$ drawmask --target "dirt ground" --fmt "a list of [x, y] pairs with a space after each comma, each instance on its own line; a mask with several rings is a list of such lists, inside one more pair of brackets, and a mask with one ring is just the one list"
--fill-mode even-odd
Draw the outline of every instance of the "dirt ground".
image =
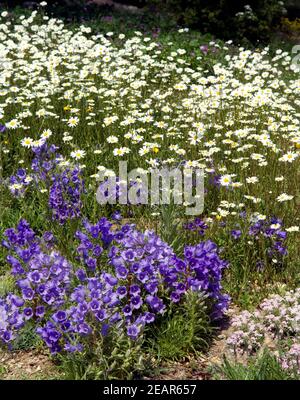
[[0, 351], [0, 380], [30, 380], [53, 379], [58, 375], [57, 369], [50, 359], [48, 355], [40, 350], [27, 351], [8, 352]]

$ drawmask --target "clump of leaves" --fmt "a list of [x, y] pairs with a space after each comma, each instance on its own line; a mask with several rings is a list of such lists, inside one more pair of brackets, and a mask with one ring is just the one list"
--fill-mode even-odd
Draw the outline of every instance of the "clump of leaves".
[[177, 308], [175, 312], [171, 310], [167, 318], [164, 318], [160, 324], [154, 330], [149, 341], [151, 347], [157, 358], [163, 360], [177, 360], [185, 358], [191, 353], [195, 353], [206, 350], [209, 346], [213, 331], [213, 328], [207, 310], [206, 299], [204, 295], [199, 296], [196, 292], [188, 291], [182, 306]]
[[159, 227], [159, 231], [158, 233], [162, 239], [171, 246], [178, 255], [181, 255], [183, 252], [185, 240], [184, 239], [184, 232], [181, 228], [182, 224], [182, 219], [176, 207], [173, 203], [171, 204], [162, 206], [160, 210], [160, 215], [161, 223]]
[[266, 350], [258, 357], [249, 359], [246, 365], [242, 364], [243, 363], [229, 361], [224, 355], [224, 357], [222, 365], [214, 368], [215, 375], [216, 379], [237, 380], [293, 380], [297, 378], [291, 373], [286, 371], [280, 364], [276, 357]]
[[0, 378], [1, 380], [7, 371], [5, 366], [4, 365], [0, 365]]
[[91, 346], [88, 350], [83, 352], [64, 355], [59, 355], [58, 359], [60, 362], [60, 369], [63, 373], [66, 380], [96, 380], [119, 379], [132, 379], [139, 375], [140, 371], [144, 370], [144, 366], [145, 358], [142, 349], [143, 336], [139, 337], [137, 340], [133, 341], [123, 332], [118, 332], [115, 329], [110, 335], [103, 337], [101, 341]]
[[28, 324], [26, 325], [20, 330], [18, 335], [12, 346], [12, 350], [16, 351], [19, 350], [27, 350], [39, 348], [43, 346], [43, 342], [41, 338], [36, 332], [36, 328], [33, 323], [32, 324]]
[[0, 297], [5, 297], [9, 292], [13, 292], [15, 288], [15, 283], [14, 278], [11, 274], [7, 273], [1, 276], [0, 277]]

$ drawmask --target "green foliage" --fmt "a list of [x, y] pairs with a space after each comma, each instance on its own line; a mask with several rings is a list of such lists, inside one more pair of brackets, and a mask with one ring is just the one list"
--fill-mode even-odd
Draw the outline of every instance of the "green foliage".
[[149, 345], [157, 358], [163, 360], [177, 360], [182, 359], [190, 353], [196, 353], [207, 349], [211, 338], [213, 329], [210, 323], [210, 319], [207, 312], [206, 299], [191, 291], [187, 293], [183, 306], [177, 308], [176, 312], [170, 312], [168, 317], [163, 319], [160, 324], [154, 330], [149, 341]]
[[1, 276], [0, 274], [0, 298], [6, 296], [9, 292], [13, 292], [13, 291], [15, 287], [15, 283], [14, 278], [11, 276], [12, 275], [7, 273]]
[[[283, 6], [276, 0], [245, 0], [234, 2], [231, 0], [192, 0], [188, 1], [182, 0], [167, 0], [164, 2], [165, 10], [171, 14], [180, 25], [196, 27], [203, 32], [209, 32], [214, 34], [218, 37], [227, 39], [234, 39], [240, 42], [245, 38], [253, 42], [268, 39], [272, 28], [284, 11]], [[148, 3], [156, 5], [160, 10], [162, 6], [160, 0], [148, 0]], [[236, 37], [233, 38], [233, 31]]]
[[173, 204], [165, 205], [161, 206], [160, 211], [160, 224], [158, 232], [159, 236], [166, 242], [171, 245], [171, 246], [178, 255], [182, 254], [185, 243], [184, 233], [185, 233], [182, 229], [182, 218], [180, 218], [180, 214], [178, 212], [178, 208]]
[[15, 341], [14, 341], [12, 350], [16, 351], [19, 350], [25, 350], [36, 349], [43, 346], [43, 344], [42, 339], [38, 335], [36, 332], [36, 328], [33, 323], [32, 324], [28, 324], [23, 327], [20, 331]]
[[146, 356], [144, 356], [142, 349], [143, 338], [141, 337], [133, 342], [124, 332], [121, 333], [116, 330], [109, 335], [104, 337], [101, 341], [96, 343], [91, 344], [90, 350], [86, 352], [57, 356], [60, 363], [60, 368], [66, 380], [95, 380], [118, 379], [132, 379], [139, 374], [139, 372], [145, 369]]
[[85, 0], [47, 0], [47, 6], [42, 8], [37, 6], [39, 2], [35, 5], [30, 6], [29, 2], [22, 0], [8, 0], [0, 3], [9, 9], [14, 8], [14, 11], [20, 12], [21, 10], [27, 14], [31, 11], [38, 8], [43, 11], [44, 9], [47, 13], [56, 17], [59, 16], [66, 18], [69, 20], [79, 21], [86, 17], [96, 17], [102, 9], [107, 11], [108, 7], [100, 7], [97, 5], [92, 3], [88, 4]]
[[0, 365], [0, 378], [1, 380], [4, 375], [5, 375], [6, 371], [6, 367], [4, 365]]
[[220, 379], [218, 378], [229, 380], [293, 380], [297, 378], [284, 370], [278, 361], [275, 356], [271, 355], [268, 351], [263, 352], [258, 358], [250, 359], [246, 365], [236, 362], [237, 363], [231, 362], [225, 357], [223, 363], [220, 367], [215, 367], [215, 378]]
[[[7, 370], [8, 369], [4, 366], [6, 365], [1, 364], [0, 367], [0, 379], [3, 379], [3, 377], [5, 374]], [[1, 357], [1, 352], [0, 355]]]
[[[261, 234], [258, 239], [248, 233], [251, 224], [248, 220], [239, 219], [239, 223], [238, 227], [241, 231], [241, 237], [237, 240], [232, 237], [231, 231], [237, 228], [236, 219], [228, 217], [226, 221], [226, 225], [215, 226], [207, 233], [217, 244], [222, 250], [222, 257], [230, 262], [230, 267], [224, 271], [223, 285], [226, 292], [228, 292], [233, 299], [235, 304], [245, 309], [250, 309], [259, 305], [262, 300], [272, 293], [280, 293], [286, 286], [293, 288], [297, 287], [300, 282], [300, 276], [299, 271], [300, 263], [299, 252], [300, 250], [298, 240], [295, 240], [295, 236], [289, 235], [285, 245], [288, 251], [282, 259], [278, 259], [278, 263], [274, 264], [268, 254], [268, 249], [270, 245], [269, 239]], [[258, 260], [263, 260], [263, 266], [259, 267]]]

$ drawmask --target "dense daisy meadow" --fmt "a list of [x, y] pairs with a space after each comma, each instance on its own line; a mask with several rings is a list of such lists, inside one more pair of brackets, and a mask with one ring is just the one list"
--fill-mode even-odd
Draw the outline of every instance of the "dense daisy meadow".
[[[108, 30], [100, 33], [83, 23], [71, 28], [61, 20], [49, 17], [42, 10], [14, 17], [2, 11], [0, 23], [0, 326], [1, 356], [29, 350], [44, 353], [54, 367], [53, 379], [139, 379], [156, 376], [171, 363], [186, 363], [215, 379], [263, 379], [264, 374], [272, 374], [271, 379], [300, 379], [300, 248], [299, 244], [300, 170], [300, 71], [292, 61], [294, 55], [289, 51], [269, 46], [249, 50], [230, 41], [208, 40], [184, 27], [164, 37], [136, 30], [123, 33]], [[204, 211], [195, 217], [185, 213], [188, 203], [153, 204], [111, 203], [103, 175], [110, 176], [112, 171], [118, 173], [120, 161], [127, 161], [129, 171], [136, 168], [140, 176], [127, 182], [130, 187], [135, 187], [156, 168], [204, 170]], [[223, 345], [218, 360], [211, 361], [210, 353], [222, 339]], [[100, 191], [108, 204], [99, 204], [95, 194]], [[115, 198], [120, 197], [120, 180], [117, 176]], [[0, 377], [6, 373], [6, 363], [0, 364]]]

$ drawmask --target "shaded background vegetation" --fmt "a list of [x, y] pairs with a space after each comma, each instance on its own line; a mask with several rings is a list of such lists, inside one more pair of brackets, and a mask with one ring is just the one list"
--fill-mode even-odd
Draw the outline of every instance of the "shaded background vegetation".
[[[130, 26], [133, 16], [142, 29], [156, 26], [165, 27], [170, 29], [175, 26], [187, 26], [204, 33], [209, 33], [221, 39], [231, 39], [238, 43], [250, 42], [254, 44], [260, 42], [265, 43], [269, 41], [273, 33], [280, 28], [282, 16], [294, 20], [300, 16], [300, 2], [296, 0], [286, 0], [282, 1], [274, 0], [163, 0], [120, 0], [116, 1], [108, 0], [48, 0], [46, 10], [48, 14], [70, 21], [99, 20], [103, 17], [108, 17], [114, 12], [129, 11], [128, 20]], [[14, 8], [18, 7], [35, 8], [38, 2], [17, 0], [0, 1], [2, 7]]]

